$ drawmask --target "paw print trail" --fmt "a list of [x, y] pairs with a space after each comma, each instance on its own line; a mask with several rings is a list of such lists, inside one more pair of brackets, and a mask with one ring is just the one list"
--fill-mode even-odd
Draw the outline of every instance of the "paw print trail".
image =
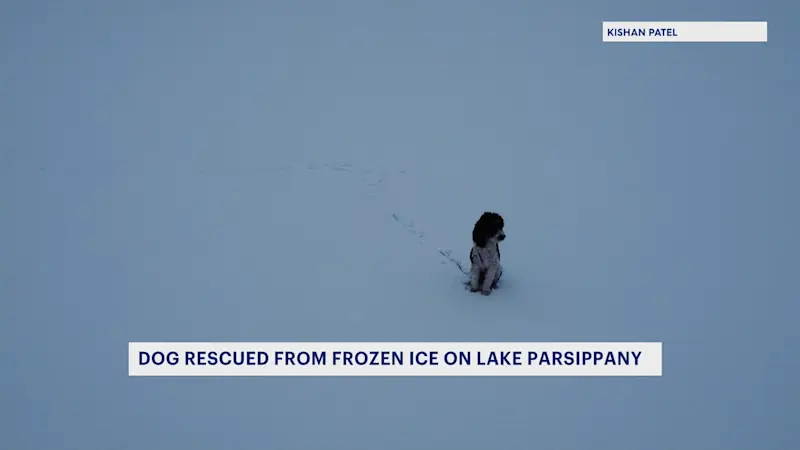
[[[408, 179], [409, 170], [403, 169], [388, 170], [383, 168], [374, 168], [359, 166], [346, 162], [330, 163], [317, 163], [311, 162], [306, 165], [307, 170], [321, 172], [327, 171], [349, 176], [358, 181], [362, 188], [361, 192], [374, 209], [384, 209], [386, 205], [391, 203], [390, 198], [393, 181], [404, 180], [414, 183]], [[408, 235], [413, 236], [420, 245], [426, 245], [426, 233], [418, 227], [413, 219], [409, 219], [396, 212], [389, 213], [393, 221], [399, 225]], [[443, 264], [453, 263], [464, 276], [470, 274], [466, 266], [452, 256], [452, 250], [437, 249], [439, 253], [444, 259], [439, 262]]]

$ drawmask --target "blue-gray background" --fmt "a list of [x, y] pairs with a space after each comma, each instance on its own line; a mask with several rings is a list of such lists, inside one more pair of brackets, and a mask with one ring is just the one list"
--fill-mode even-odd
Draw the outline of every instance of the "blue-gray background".
[[[5, 1], [0, 4], [0, 445], [8, 449], [476, 449], [757, 449], [799, 449], [797, 373], [798, 213], [798, 3], [786, 1], [566, 1], [225, 1]], [[448, 340], [609, 340], [664, 341], [664, 377], [644, 379], [552, 378], [145, 379], [127, 377], [127, 342], [139, 340]], [[769, 44], [603, 44], [600, 25], [603, 20], [768, 20]], [[463, 293], [452, 266], [438, 264], [436, 246], [450, 246], [464, 260], [472, 221], [486, 208], [506, 214], [508, 238], [503, 255], [509, 284], [489, 301]]]

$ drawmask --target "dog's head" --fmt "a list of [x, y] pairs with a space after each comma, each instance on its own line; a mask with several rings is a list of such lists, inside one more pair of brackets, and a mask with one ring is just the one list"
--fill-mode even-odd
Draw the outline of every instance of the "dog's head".
[[473, 242], [480, 247], [485, 247], [490, 240], [501, 241], [505, 240], [504, 225], [504, 220], [502, 216], [493, 212], [484, 212], [475, 224], [473, 231]]

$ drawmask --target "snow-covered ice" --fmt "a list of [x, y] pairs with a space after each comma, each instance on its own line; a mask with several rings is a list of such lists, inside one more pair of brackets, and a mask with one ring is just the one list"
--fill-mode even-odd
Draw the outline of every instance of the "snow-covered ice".
[[[800, 447], [797, 428], [798, 256], [798, 67], [787, 29], [796, 6], [727, 5], [725, 15], [711, 1], [659, 8], [622, 1], [555, 6], [521, 2], [267, 2], [116, 5], [80, 2], [10, 2], [0, 8], [0, 373], [0, 447], [11, 449], [441, 449], [780, 449]], [[664, 377], [655, 378], [128, 378], [128, 341], [663, 341]], [[769, 45], [603, 45], [599, 34], [601, 20], [711, 17], [770, 20]], [[489, 298], [464, 291], [462, 274], [438, 252], [445, 248], [466, 263], [472, 224], [485, 209], [503, 213], [508, 237], [503, 244], [504, 285]]]

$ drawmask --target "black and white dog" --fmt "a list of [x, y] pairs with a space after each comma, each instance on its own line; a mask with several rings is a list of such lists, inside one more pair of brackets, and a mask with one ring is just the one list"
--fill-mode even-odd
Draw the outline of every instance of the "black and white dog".
[[470, 252], [471, 269], [470, 274], [470, 291], [475, 292], [481, 291], [482, 295], [489, 295], [492, 289], [496, 288], [502, 274], [502, 267], [500, 263], [500, 255], [499, 242], [505, 240], [504, 225], [504, 220], [502, 216], [493, 212], [485, 212], [475, 224], [472, 235], [473, 246]]

